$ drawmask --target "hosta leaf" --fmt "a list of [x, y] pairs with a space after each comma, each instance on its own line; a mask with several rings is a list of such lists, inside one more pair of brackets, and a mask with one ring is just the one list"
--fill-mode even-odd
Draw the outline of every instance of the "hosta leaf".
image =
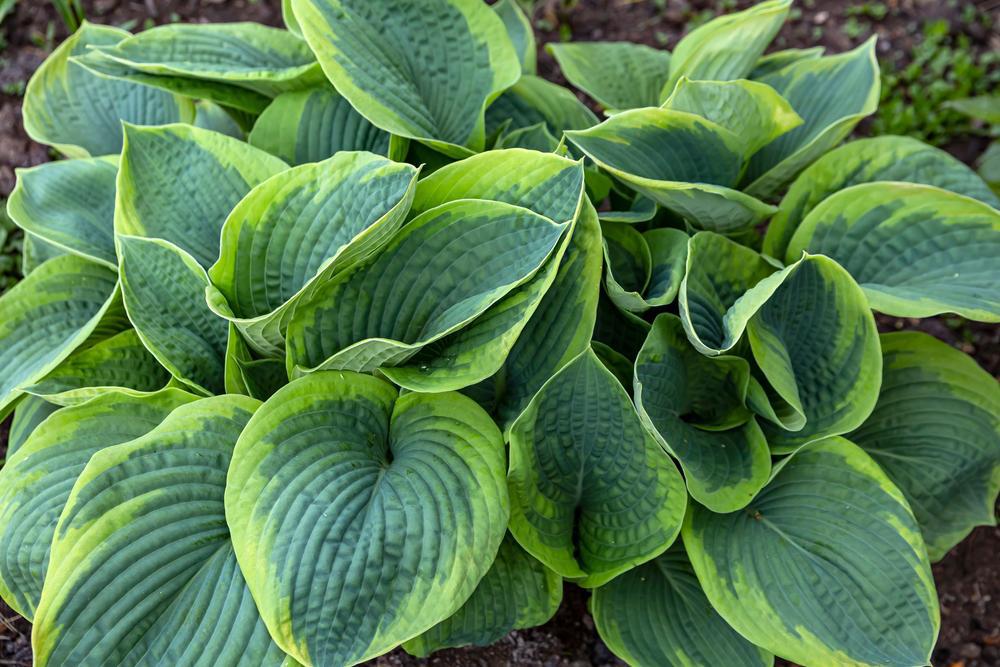
[[48, 242], [41, 238], [29, 232], [25, 232], [23, 243], [21, 263], [21, 272], [23, 276], [27, 276], [44, 263], [50, 259], [68, 254], [65, 250]]
[[192, 126], [172, 125], [152, 128], [126, 126], [126, 139], [118, 175], [114, 230], [118, 233], [166, 240], [188, 252], [204, 267], [210, 266], [218, 258], [220, 231], [231, 210], [254, 186], [288, 167], [281, 160], [234, 138]]
[[747, 194], [763, 198], [771, 197], [806, 167], [843, 140], [860, 120], [876, 110], [880, 88], [879, 68], [875, 55], [875, 37], [853, 50], [839, 55], [813, 59], [800, 59], [785, 67], [761, 78], [760, 82], [773, 88], [788, 101], [804, 122], [755, 153], [748, 165], [744, 179]]
[[761, 78], [786, 66], [801, 60], [812, 60], [822, 57], [825, 51], [825, 47], [818, 46], [803, 49], [793, 48], [772, 52], [759, 58], [756, 63], [748, 78], [756, 80]]
[[194, 122], [195, 126], [242, 140], [246, 138], [246, 134], [237, 120], [221, 106], [209, 100], [199, 100], [195, 102], [196, 114]]
[[663, 448], [677, 458], [684, 470], [689, 492], [695, 500], [715, 511], [730, 512], [745, 506], [767, 481], [771, 470], [770, 453], [763, 433], [745, 405], [749, 368], [746, 361], [737, 357], [706, 357], [688, 344], [680, 320], [670, 313], [658, 316], [635, 362], [635, 402], [640, 415]]
[[237, 443], [226, 491], [226, 511], [237, 556], [259, 609], [276, 643], [304, 664], [355, 664], [417, 636], [453, 614], [464, 604], [491, 565], [507, 528], [508, 504], [504, 478], [504, 446], [499, 430], [478, 406], [458, 393], [398, 395], [391, 385], [370, 376], [344, 372], [309, 375], [282, 388], [257, 411]]
[[935, 148], [912, 138], [899, 136], [883, 136], [851, 142], [828, 153], [801, 173], [782, 200], [778, 211], [769, 223], [762, 250], [774, 258], [783, 258], [790, 240], [803, 219], [824, 199], [850, 186], [879, 181], [911, 182], [932, 185], [977, 199], [996, 208], [1000, 206], [1000, 200], [973, 170], [941, 149]]
[[694, 504], [684, 524], [684, 544], [695, 571], [713, 607], [744, 637], [779, 656], [804, 665], [890, 665], [904, 667], [928, 664], [939, 626], [938, 604], [928, 560], [917, 524], [900, 491], [862, 449], [839, 437], [808, 445], [783, 463], [770, 483], [745, 511], [720, 515]]
[[517, 0], [500, 0], [491, 6], [504, 23], [508, 35], [518, 56], [522, 73], [532, 75], [536, 74], [536, 43], [533, 28], [531, 22], [519, 5]]
[[1000, 323], [1000, 265], [996, 260], [1000, 251], [1000, 211], [979, 201], [930, 186], [902, 183], [871, 183], [851, 187], [826, 199], [806, 216], [789, 242], [786, 258], [796, 257], [804, 251], [824, 254], [840, 262], [862, 287], [872, 308], [888, 314], [903, 317], [925, 317], [946, 312], [956, 312], [971, 319]]
[[290, 375], [307, 370], [342, 369], [365, 371], [382, 366], [400, 365], [424, 347], [472, 321], [514, 288], [528, 280], [542, 266], [566, 228], [527, 209], [495, 201], [457, 200], [427, 211], [408, 223], [377, 258], [331, 279], [317, 290], [311, 301], [298, 305], [286, 333]]
[[[122, 83], [138, 84], [181, 96], [215, 103], [230, 110], [254, 116], [260, 114], [269, 103], [272, 98], [259, 92], [233, 84], [198, 78], [191, 78], [179, 75], [155, 74], [133, 68], [117, 60], [100, 50], [92, 50], [86, 53], [71, 57], [70, 63], [80, 66], [94, 76]], [[241, 127], [245, 129], [245, 124], [241, 123]]]
[[584, 180], [582, 164], [556, 155], [547, 155], [522, 149], [506, 149], [483, 153], [449, 165], [420, 180], [413, 203], [413, 214], [419, 214], [446, 203], [464, 199], [478, 199], [499, 201], [529, 209], [558, 223], [572, 220], [580, 209]]
[[205, 299], [205, 290], [209, 282], [204, 270], [187, 253], [166, 241], [119, 235], [120, 272], [125, 306], [140, 338], [156, 359], [176, 378], [201, 393], [223, 394], [224, 363], [228, 331], [227, 322], [210, 311]]
[[144, 346], [135, 330], [129, 329], [97, 343], [91, 347], [76, 352], [39, 381], [24, 388], [24, 391], [60, 405], [73, 405], [110, 391], [126, 394], [137, 395], [156, 391], [164, 388], [170, 379], [170, 373], [162, 367]]
[[556, 572], [587, 587], [600, 586], [617, 575], [663, 552], [676, 537], [686, 504], [683, 482], [675, 466], [645, 431], [623, 387], [589, 348], [556, 373], [542, 388], [511, 427], [509, 483], [511, 498], [510, 532], [526, 550]]
[[685, 274], [679, 290], [679, 313], [689, 340], [700, 353], [714, 356], [731, 350], [740, 339], [750, 319], [773, 292], [781, 278], [766, 282], [758, 289], [750, 290], [764, 279], [776, 272], [777, 268], [753, 250], [719, 235], [708, 232], [700, 232], [691, 237], [688, 244]]
[[496, 100], [486, 112], [486, 125], [488, 134], [492, 136], [501, 129], [513, 130], [543, 123], [554, 137], [561, 138], [564, 131], [590, 128], [598, 122], [593, 113], [568, 89], [536, 76], [524, 75], [519, 81]]
[[193, 400], [193, 396], [176, 389], [167, 389], [157, 394], [141, 397], [112, 392], [77, 406], [64, 408], [54, 413], [37, 427], [0, 470], [0, 592], [6, 602], [27, 618], [33, 618], [42, 590], [57, 522], [76, 480], [93, 454], [102, 449], [141, 436], [155, 427], [175, 408]]
[[627, 184], [671, 211], [683, 216], [694, 226], [724, 233], [741, 231], [769, 216], [776, 208], [731, 188], [739, 178], [743, 162], [743, 141], [721, 126], [693, 114], [665, 109], [636, 109], [617, 114], [595, 127], [582, 131], [568, 131], [567, 137], [600, 166]]
[[[521, 72], [517, 55], [501, 18], [480, 0], [435, 0], [418, 4], [397, 0], [293, 0], [292, 6], [307, 41], [314, 50], [328, 78], [362, 115], [387, 132], [421, 141], [453, 157], [461, 157], [485, 147], [484, 109], [498, 94], [516, 82]], [[429, 33], [437, 36], [432, 40], [424, 39]]]
[[347, 100], [327, 84], [306, 90], [286, 93], [277, 97], [258, 118], [248, 138], [249, 143], [272, 154], [293, 165], [322, 161], [340, 151], [362, 150], [388, 156], [390, 135], [374, 126], [354, 109]]
[[875, 459], [908, 500], [922, 532], [932, 561], [939, 560], [977, 525], [996, 525], [994, 507], [1000, 487], [1000, 386], [970, 358], [946, 344], [919, 332], [882, 334], [883, 375], [881, 392], [873, 414], [849, 437]]
[[413, 655], [423, 657], [442, 648], [469, 645], [486, 646], [499, 640], [512, 630], [545, 624], [556, 612], [562, 599], [563, 579], [530, 555], [508, 534], [501, 545], [495, 561], [467, 602], [453, 615], [424, 633], [404, 644], [404, 649]]
[[220, 258], [208, 271], [214, 287], [210, 304], [218, 315], [234, 320], [253, 347], [270, 356], [281, 356], [284, 329], [293, 304], [307, 300], [319, 285], [378, 251], [399, 229], [412, 201], [418, 169], [367, 153], [344, 151], [322, 162], [297, 166], [256, 186], [233, 208], [222, 229]]
[[96, 452], [76, 481], [54, 534], [51, 563], [35, 619], [35, 659], [39, 665], [96, 663], [103, 664], [280, 665], [286, 657], [270, 639], [237, 564], [227, 531], [224, 503], [226, 476], [236, 439], [259, 402], [246, 397], [226, 396], [202, 400], [176, 409], [161, 424], [141, 438]]
[[718, 17], [700, 26], [683, 37], [677, 45], [671, 57], [669, 80], [662, 90], [661, 99], [668, 97], [682, 76], [695, 80], [728, 80], [745, 78], [753, 69], [758, 59], [780, 29], [790, 11], [791, 0], [768, 0], [743, 11]]
[[618, 210], [600, 211], [599, 216], [601, 221], [635, 224], [651, 221], [657, 212], [657, 203], [650, 198], [640, 195], [635, 195], [630, 200], [625, 202], [626, 206], [619, 206]]
[[47, 261], [0, 297], [0, 418], [7, 414], [20, 389], [39, 380], [57, 366], [88, 338], [109, 306], [116, 287], [116, 274], [108, 268], [72, 255], [63, 255]]
[[631, 224], [604, 222], [602, 226], [605, 262], [607, 269], [605, 273], [605, 287], [611, 299], [622, 309], [631, 312], [640, 312], [671, 303], [677, 294], [684, 272], [688, 241], [688, 235], [680, 230], [668, 228], [655, 229], [640, 233]]
[[113, 234], [113, 223], [117, 166], [115, 158], [86, 158], [52, 162], [28, 169], [18, 169], [16, 185], [7, 203], [8, 216], [21, 228], [65, 250], [107, 265], [114, 269], [117, 265]]
[[234, 85], [271, 97], [280, 93], [305, 87], [322, 81], [322, 75], [314, 57], [305, 42], [288, 32], [251, 22], [242, 23], [174, 24], [158, 26], [126, 38], [112, 46], [103, 46], [99, 49], [103, 56], [144, 74], [168, 76]]
[[37, 396], [26, 395], [18, 402], [11, 422], [8, 436], [6, 457], [9, 460], [36, 428], [40, 424], [50, 415], [62, 406], [51, 403]]
[[630, 42], [572, 42], [568, 43], [548, 43], [545, 48], [554, 57], [567, 80], [609, 110], [625, 110], [634, 108], [658, 106], [661, 92], [669, 77], [671, 56], [669, 52]]
[[593, 592], [590, 607], [598, 633], [612, 651], [631, 665], [654, 667], [689, 667], [693, 665], [738, 665], [748, 667], [771, 667], [774, 656], [752, 644], [734, 631], [713, 608], [702, 589], [683, 549], [678, 542], [664, 554], [623, 574]]
[[70, 57], [86, 53], [89, 47], [112, 46], [130, 34], [120, 29], [83, 22], [80, 28], [52, 53], [32, 76], [25, 92], [23, 112], [25, 132], [35, 141], [51, 145], [70, 157], [99, 156], [121, 152], [122, 144], [122, 121], [140, 124], [161, 124], [193, 120], [194, 111], [190, 101], [143, 85], [98, 76], [79, 65], [69, 61]]
[[508, 355], [501, 372], [490, 381], [493, 385], [493, 407], [504, 427], [509, 426], [541, 386], [557, 370], [587, 347], [593, 330], [601, 270], [601, 237], [595, 210], [582, 199], [584, 182], [582, 165], [560, 157], [519, 150], [503, 150], [484, 153], [447, 167], [419, 182], [413, 210], [423, 210], [462, 198], [491, 199], [525, 207], [558, 222], [577, 219], [553, 281]]
[[663, 104], [663, 108], [691, 113], [704, 117], [729, 130], [741, 141], [745, 159], [779, 136], [802, 124], [802, 120], [789, 104], [773, 88], [761, 83], [745, 80], [721, 81], [694, 81], [682, 76], [670, 96]]
[[754, 358], [770, 385], [785, 403], [806, 420], [804, 426], [794, 431], [782, 431], [765, 423], [764, 428], [773, 451], [788, 452], [805, 443], [831, 435], [846, 433], [861, 425], [877, 401], [881, 375], [881, 358], [875, 322], [863, 292], [844, 269], [828, 257], [808, 256], [769, 279], [780, 283], [769, 298], [749, 321], [747, 331]]

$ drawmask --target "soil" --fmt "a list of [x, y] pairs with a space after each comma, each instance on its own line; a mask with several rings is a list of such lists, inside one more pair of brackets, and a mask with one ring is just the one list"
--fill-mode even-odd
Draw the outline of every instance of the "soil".
[[[1000, 664], [1000, 528], [986, 527], [977, 529], [933, 568], [941, 602], [942, 630], [933, 658], [934, 667], [992, 667]], [[683, 34], [684, 26], [707, 10], [717, 14], [721, 7], [742, 8], [754, 3], [750, 0], [545, 0], [538, 2], [535, 14], [539, 44], [562, 40], [629, 40], [671, 50]], [[515, 632], [491, 647], [444, 650], [422, 661], [397, 651], [369, 663], [384, 667], [427, 665], [454, 667], [514, 665], [545, 667], [603, 667], [621, 664], [598, 638], [586, 608], [587, 592], [567, 583], [563, 606], [550, 622], [537, 628]], [[0, 129], [0, 200], [14, 188], [14, 168], [36, 165], [52, 158], [48, 149], [31, 141], [23, 132], [18, 89], [67, 32], [47, 0], [21, 0], [0, 28], [8, 46], [0, 51]], [[280, 0], [83, 0], [85, 14], [89, 21], [141, 29], [145, 23], [234, 21], [249, 20], [277, 26], [281, 24]], [[822, 44], [831, 52], [843, 51], [863, 42], [868, 33], [850, 39], [842, 29], [850, 6], [863, 3], [838, 0], [798, 0], [796, 13], [775, 40], [774, 48], [804, 47]], [[972, 355], [992, 376], [1000, 378], [1000, 327], [944, 317], [921, 320], [879, 317], [879, 330], [920, 329]], [[933, 18], [957, 19], [965, 3], [942, 0], [883, 0], [889, 11], [883, 19], [870, 22], [879, 36], [878, 52], [884, 64], [897, 55], [907, 53], [919, 34], [919, 22]], [[30, 625], [0, 601], [0, 665], [31, 665]], [[982, 137], [957, 137], [945, 148], [969, 164], [984, 148]], [[997, 48], [1000, 37], [975, 28], [967, 32], [975, 49]], [[565, 84], [550, 55], [539, 48], [539, 74]], [[0, 462], [5, 453], [10, 419], [0, 424]], [[1000, 24], [1000, 0], [978, 0], [979, 8], [996, 12]]]

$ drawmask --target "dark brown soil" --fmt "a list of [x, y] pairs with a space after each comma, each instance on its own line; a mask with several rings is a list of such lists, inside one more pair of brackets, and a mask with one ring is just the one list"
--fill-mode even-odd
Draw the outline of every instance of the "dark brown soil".
[[[952, 667], [989, 667], [1000, 665], [1000, 528], [979, 528], [933, 568], [942, 608], [942, 629], [933, 665]], [[742, 8], [754, 3], [750, 0], [542, 0], [535, 11], [539, 43], [561, 40], [629, 40], [671, 49], [683, 33], [684, 26], [707, 11], [717, 13], [723, 8]], [[398, 651], [371, 662], [374, 666], [431, 665], [443, 667], [499, 666], [576, 667], [622, 665], [597, 637], [586, 607], [587, 592], [567, 584], [564, 602], [557, 616], [545, 626], [513, 633], [490, 648], [446, 650], [422, 661]], [[14, 186], [14, 168], [34, 165], [51, 159], [47, 148], [30, 141], [23, 132], [20, 113], [21, 96], [15, 92], [66, 33], [55, 12], [46, 0], [21, 0], [0, 29], [9, 45], [0, 51], [0, 91], [0, 110], [0, 198], [6, 197]], [[280, 26], [280, 0], [83, 0], [88, 20], [140, 30], [148, 19], [156, 25], [179, 20], [200, 22], [250, 20]], [[801, 47], [823, 44], [830, 51], [843, 51], [865, 40], [867, 32], [851, 39], [842, 29], [849, 6], [863, 4], [861, 0], [798, 0], [798, 10], [776, 39], [775, 48]], [[880, 330], [921, 329], [972, 355], [991, 374], [1000, 378], [1000, 328], [952, 318], [905, 320], [879, 317]], [[968, 1], [952, 3], [947, 0], [883, 0], [889, 11], [883, 20], [870, 22], [879, 36], [879, 56], [884, 57], [908, 51], [919, 33], [919, 22], [938, 17], [955, 20]], [[31, 665], [30, 626], [0, 601], [0, 665]], [[946, 148], [965, 162], [972, 162], [984, 147], [980, 137], [957, 137]], [[549, 55], [539, 49], [539, 73], [558, 82], [563, 80]], [[988, 49], [998, 35], [970, 34], [975, 49]], [[8, 421], [0, 425], [0, 461], [5, 455]], [[979, 7], [1000, 13], [1000, 0], [978, 0]]]

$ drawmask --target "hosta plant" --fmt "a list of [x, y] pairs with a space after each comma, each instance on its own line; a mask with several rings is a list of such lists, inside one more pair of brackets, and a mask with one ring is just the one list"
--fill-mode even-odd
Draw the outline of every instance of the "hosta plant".
[[978, 525], [991, 524], [1000, 482], [1000, 389], [971, 358], [923, 333], [878, 334], [873, 311], [905, 318], [951, 313], [986, 322], [1000, 322], [1000, 201], [974, 172], [943, 152], [902, 136], [842, 142], [879, 99], [874, 43], [831, 56], [818, 49], [765, 52], [790, 10], [790, 0], [774, 0], [709, 22], [685, 36], [672, 53], [626, 43], [568, 43], [550, 47], [567, 79], [604, 109], [600, 119], [569, 90], [537, 76], [531, 26], [513, 0], [286, 0], [284, 30], [249, 24], [163, 26], [135, 34], [86, 23], [44, 63], [28, 85], [23, 111], [27, 132], [66, 157], [19, 173], [7, 213], [25, 231], [24, 280], [0, 298], [0, 417], [14, 413], [6, 461], [0, 473], [0, 597], [32, 622], [37, 665], [352, 665], [400, 647], [419, 657], [445, 647], [487, 643], [553, 617], [568, 581], [589, 590], [595, 626], [612, 651], [633, 665], [771, 665], [777, 655], [804, 665], [925, 665], [936, 640], [940, 614], [929, 566]]

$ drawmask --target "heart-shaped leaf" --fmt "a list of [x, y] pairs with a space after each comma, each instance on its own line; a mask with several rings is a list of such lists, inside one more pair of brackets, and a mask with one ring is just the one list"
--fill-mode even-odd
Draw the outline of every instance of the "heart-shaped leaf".
[[1000, 200], [973, 170], [946, 152], [909, 137], [895, 136], [883, 136], [854, 141], [832, 151], [815, 162], [798, 177], [782, 200], [778, 211], [769, 223], [763, 245], [763, 252], [780, 259], [784, 257], [790, 240], [804, 218], [827, 197], [854, 185], [879, 181], [894, 181], [929, 184], [977, 199], [996, 208], [1000, 207]]
[[83, 22], [79, 29], [57, 48], [33, 75], [26, 88], [23, 109], [25, 131], [35, 141], [53, 146], [69, 157], [99, 156], [120, 153], [122, 146], [122, 121], [152, 125], [192, 121], [195, 112], [189, 100], [139, 84], [99, 76], [70, 60], [72, 56], [84, 54], [91, 47], [112, 46], [130, 34], [120, 29]]
[[[316, 54], [328, 78], [362, 115], [386, 132], [420, 141], [452, 157], [461, 157], [485, 148], [484, 109], [504, 90], [516, 82], [520, 74], [519, 60], [500, 17], [480, 0], [431, 0], [418, 5], [402, 0], [292, 0], [293, 10], [305, 37]], [[437, 37], [427, 41], [427, 33]]]
[[288, 167], [281, 160], [231, 137], [188, 125], [170, 125], [162, 127], [125, 127], [126, 136], [118, 176], [114, 226], [117, 233], [165, 240], [188, 252], [204, 267], [210, 267], [219, 256], [220, 231], [226, 218], [237, 203], [256, 185]]
[[872, 415], [849, 437], [873, 457], [905, 495], [921, 529], [932, 561], [939, 560], [977, 525], [996, 525], [994, 507], [1000, 487], [1000, 386], [970, 358], [946, 344], [919, 332], [902, 332], [882, 335], [883, 375], [880, 396]]
[[744, 637], [781, 657], [805, 665], [831, 664], [912, 666], [928, 664], [939, 627], [938, 602], [926, 553], [918, 527], [903, 496], [874, 461], [857, 446], [838, 437], [808, 445], [777, 467], [773, 480], [744, 511], [720, 515], [694, 504], [684, 523], [683, 541], [697, 577], [715, 610]]
[[80, 405], [58, 410], [37, 427], [0, 470], [0, 568], [0, 593], [11, 606], [28, 619], [32, 619], [41, 596], [57, 522], [69, 497], [74, 484], [93, 454], [107, 447], [131, 440], [152, 430], [174, 409], [196, 398], [177, 389], [168, 389], [156, 394], [141, 397], [112, 392]]
[[314, 374], [295, 381], [278, 391], [258, 410], [237, 442], [226, 493], [226, 511], [238, 560], [269, 631], [279, 645], [303, 664], [354, 664], [381, 653], [433, 627], [463, 606], [489, 568], [506, 531], [508, 506], [504, 477], [504, 448], [500, 432], [486, 414], [469, 399], [453, 393], [399, 395], [391, 385], [370, 376], [343, 372]]
[[786, 259], [796, 257], [805, 251], [827, 255], [842, 264], [862, 287], [872, 308], [898, 317], [925, 317], [952, 311], [979, 321], [1000, 322], [1000, 264], [996, 261], [1000, 248], [1000, 211], [979, 201], [931, 186], [902, 183], [870, 183], [851, 187], [827, 198], [806, 216], [789, 242]]
[[90, 336], [111, 304], [116, 288], [117, 275], [108, 268], [73, 255], [63, 255], [47, 261], [0, 297], [0, 417], [6, 416], [20, 389], [39, 380], [56, 367]]
[[114, 244], [114, 212], [117, 170], [117, 158], [74, 159], [52, 162], [28, 169], [18, 169], [16, 185], [7, 203], [8, 216], [21, 228], [67, 251], [104, 264], [112, 268], [118, 267]]
[[555, 59], [567, 80], [609, 110], [618, 111], [635, 108], [659, 106], [660, 94], [669, 77], [671, 56], [669, 52], [630, 42], [595, 42], [548, 43], [545, 48]]
[[[224, 396], [204, 400], [176, 408], [159, 426], [138, 439], [96, 452], [76, 481], [54, 534], [51, 562], [35, 620], [35, 659], [39, 665], [95, 662], [101, 664], [133, 664], [150, 663], [236, 665], [287, 665], [292, 663], [270, 639], [237, 565], [227, 531], [224, 503], [226, 476], [236, 439], [259, 402], [246, 397]], [[210, 641], [202, 637], [205, 628], [212, 628]]]
[[666, 553], [623, 574], [595, 590], [591, 598], [590, 607], [598, 633], [613, 652], [631, 665], [656, 665], [668, 667], [688, 667], [692, 665], [737, 665], [749, 667], [771, 667], [774, 656], [752, 644], [734, 631], [712, 607], [697, 579], [683, 548], [676, 542]]
[[539, 391], [511, 427], [509, 483], [511, 496], [510, 532], [526, 550], [556, 572], [587, 587], [600, 586], [621, 573], [660, 554], [675, 540], [686, 504], [683, 482], [675, 466], [644, 429], [625, 390], [589, 348], [557, 372]]

